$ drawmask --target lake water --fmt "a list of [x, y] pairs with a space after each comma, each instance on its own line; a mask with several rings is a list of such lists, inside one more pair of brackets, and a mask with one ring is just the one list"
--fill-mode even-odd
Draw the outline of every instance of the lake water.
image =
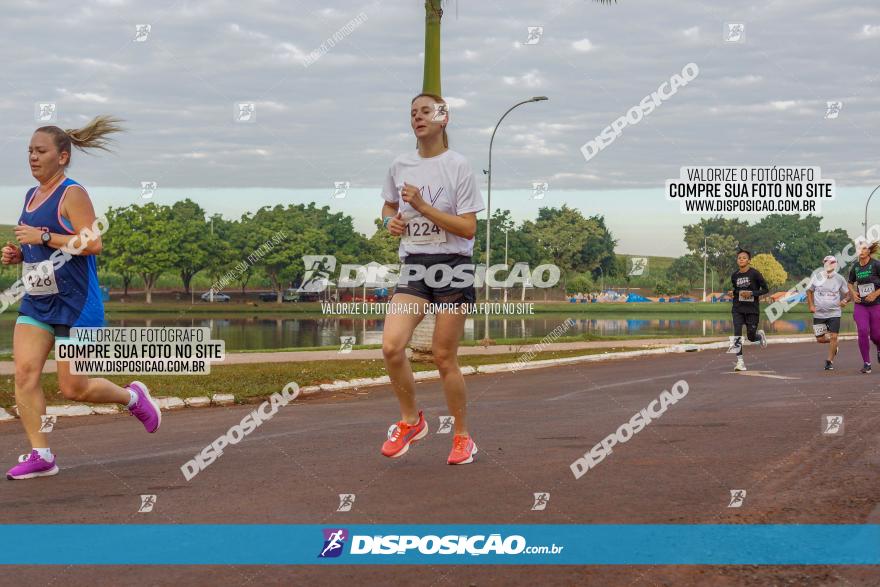
[[[227, 351], [326, 346], [339, 347], [341, 336], [356, 336], [356, 344], [380, 344], [384, 320], [380, 318], [337, 318], [274, 316], [231, 317], [217, 318], [199, 317], [124, 315], [111, 316], [107, 325], [137, 327], [150, 326], [211, 327], [212, 338], [225, 340]], [[661, 317], [647, 316], [630, 319], [612, 317], [592, 318], [575, 318], [575, 324], [565, 332], [566, 336], [584, 333], [609, 336], [630, 335], [728, 336], [733, 326], [730, 319], [716, 315], [703, 318], [685, 317]], [[489, 335], [493, 339], [528, 337], [543, 337], [567, 320], [565, 315], [507, 319], [489, 317]], [[807, 313], [790, 320], [762, 321], [761, 328], [772, 334], [796, 334], [812, 332], [811, 318]], [[14, 315], [0, 319], [0, 353], [11, 353]], [[485, 317], [476, 317], [466, 322], [464, 338], [468, 340], [484, 339]], [[843, 320], [842, 332], [855, 333], [855, 326], [848, 314]]]

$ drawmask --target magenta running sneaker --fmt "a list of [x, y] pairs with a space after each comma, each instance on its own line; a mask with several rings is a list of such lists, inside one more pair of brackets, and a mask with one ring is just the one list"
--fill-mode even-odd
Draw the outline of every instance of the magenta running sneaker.
[[28, 479], [45, 476], [51, 476], [56, 474], [60, 471], [56, 465], [56, 460], [53, 454], [53, 460], [50, 462], [42, 458], [36, 450], [32, 450], [29, 455], [20, 455], [18, 464], [7, 472], [7, 480], [19, 480]]
[[160, 426], [161, 422], [161, 410], [156, 401], [152, 398], [146, 385], [138, 381], [134, 381], [126, 387], [138, 395], [138, 401], [133, 407], [129, 408], [130, 412], [143, 424], [147, 432], [152, 433], [156, 432]]

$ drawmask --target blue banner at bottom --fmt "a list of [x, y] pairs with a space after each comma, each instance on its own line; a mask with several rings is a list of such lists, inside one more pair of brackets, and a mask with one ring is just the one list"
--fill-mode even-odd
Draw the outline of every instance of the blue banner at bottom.
[[880, 565], [880, 525], [354, 525], [0, 525], [0, 563], [8, 565], [261, 565], [366, 564], [677, 565]]

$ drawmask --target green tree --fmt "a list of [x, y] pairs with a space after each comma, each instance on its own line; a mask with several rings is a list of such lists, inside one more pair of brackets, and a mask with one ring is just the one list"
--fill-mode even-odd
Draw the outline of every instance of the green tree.
[[605, 263], [609, 255], [614, 263], [613, 249], [615, 242], [604, 224], [604, 218], [597, 216], [585, 218], [579, 210], [563, 205], [562, 208], [540, 208], [536, 222], [526, 221], [523, 225], [523, 232], [536, 243], [536, 256], [530, 260], [533, 265], [541, 263], [551, 263], [560, 267], [563, 289], [568, 276], [579, 272], [594, 271]]
[[698, 285], [702, 286], [703, 274], [703, 264], [702, 260], [699, 256], [692, 254], [688, 254], [674, 260], [667, 270], [667, 278], [687, 284], [690, 289]]
[[399, 262], [399, 238], [394, 236], [385, 228], [381, 219], [375, 219], [374, 223], [376, 230], [369, 240], [370, 250], [373, 258], [376, 262], [384, 264], [394, 264]]
[[[146, 295], [146, 303], [152, 303], [152, 292], [159, 277], [164, 273], [175, 268], [177, 256], [171, 247], [174, 235], [170, 207], [161, 206], [151, 202], [143, 206], [131, 206], [123, 210], [129, 210], [124, 215], [128, 223], [118, 223], [120, 232], [113, 233], [107, 241], [116, 241], [113, 246], [121, 247], [122, 255], [130, 264], [130, 270], [142, 278]], [[114, 228], [112, 221], [107, 233], [113, 232]]]
[[263, 207], [254, 214], [250, 239], [252, 250], [256, 250], [264, 243], [271, 240], [277, 233], [282, 232], [293, 237], [288, 239], [280, 246], [276, 246], [267, 252], [258, 262], [268, 278], [273, 288], [278, 294], [277, 302], [281, 303], [281, 297], [288, 283], [294, 282], [304, 275], [303, 255], [324, 254], [332, 254], [331, 242], [329, 236], [331, 228], [312, 223], [303, 212], [303, 205], [285, 207], [278, 205], [274, 207]]
[[822, 264], [822, 259], [829, 254], [835, 254], [851, 241], [844, 229], [821, 231], [821, 217], [810, 215], [803, 218], [798, 215], [775, 214], [764, 217], [750, 229], [751, 241], [756, 249], [770, 252], [782, 265], [788, 274], [800, 276], [808, 275]]
[[737, 219], [729, 219], [718, 216], [714, 218], [702, 218], [699, 223], [685, 226], [684, 230], [685, 234], [684, 239], [686, 245], [693, 255], [701, 259], [704, 253], [708, 255], [707, 264], [720, 275], [729, 274], [735, 269], [735, 259], [736, 251], [741, 247], [750, 248], [748, 231], [749, 227], [748, 223]]
[[566, 293], [587, 293], [595, 290], [597, 286], [595, 284], [590, 274], [588, 273], [583, 273], [575, 276], [569, 280], [566, 286]]
[[170, 225], [171, 249], [176, 253], [173, 265], [179, 272], [184, 288], [185, 293], [189, 294], [191, 281], [194, 275], [208, 266], [212, 256], [218, 256], [216, 239], [212, 233], [210, 223], [206, 222], [204, 210], [197, 204], [189, 199], [175, 202], [171, 205]]
[[778, 288], [785, 284], [786, 280], [788, 279], [788, 275], [784, 268], [775, 258], [772, 254], [767, 253], [763, 253], [754, 256], [751, 261], [751, 265], [763, 275], [768, 285], [771, 289]]
[[124, 296], [127, 296], [130, 285], [136, 274], [134, 267], [134, 260], [137, 255], [137, 251], [133, 249], [129, 236], [136, 231], [136, 222], [138, 214], [133, 205], [125, 208], [109, 208], [106, 214], [108, 225], [107, 231], [102, 235], [103, 250], [100, 256], [101, 263], [105, 268], [121, 277], [123, 281]]

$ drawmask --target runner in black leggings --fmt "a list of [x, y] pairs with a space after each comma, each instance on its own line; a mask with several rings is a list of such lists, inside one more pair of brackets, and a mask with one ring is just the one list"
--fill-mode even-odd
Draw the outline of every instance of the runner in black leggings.
[[767, 294], [769, 290], [765, 280], [759, 271], [750, 266], [751, 254], [748, 250], [739, 250], [736, 258], [738, 270], [732, 274], [732, 316], [734, 333], [731, 347], [736, 349], [737, 359], [734, 370], [739, 371], [746, 371], [743, 356], [742, 326], [746, 326], [747, 338], [750, 342], [759, 342], [762, 348], [766, 348], [767, 342], [766, 336], [763, 330], [758, 330], [759, 318], [759, 300], [760, 296]]

